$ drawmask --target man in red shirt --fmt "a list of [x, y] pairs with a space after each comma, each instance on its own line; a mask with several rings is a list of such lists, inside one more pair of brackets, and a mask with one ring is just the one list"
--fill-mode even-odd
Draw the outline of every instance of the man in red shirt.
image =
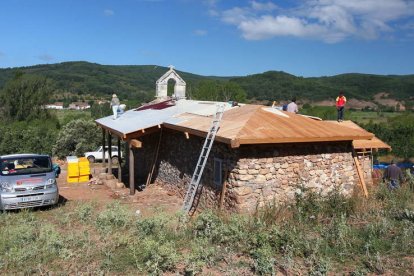
[[338, 122], [342, 122], [344, 117], [344, 107], [346, 103], [346, 98], [343, 93], [342, 91], [341, 91], [336, 99], [337, 117]]

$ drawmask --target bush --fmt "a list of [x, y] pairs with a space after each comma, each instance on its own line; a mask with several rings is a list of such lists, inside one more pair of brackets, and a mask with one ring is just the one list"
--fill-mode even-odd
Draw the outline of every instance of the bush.
[[100, 133], [99, 129], [93, 121], [83, 120], [79, 119], [70, 122], [63, 127], [58, 134], [57, 139], [53, 147], [53, 154], [61, 158], [72, 155], [79, 156], [83, 156], [84, 152], [96, 149], [100, 142]]
[[254, 269], [257, 274], [262, 275], [275, 275], [275, 270], [276, 260], [274, 256], [274, 253], [272, 249], [269, 245], [265, 245], [265, 246], [257, 248], [251, 254], [254, 261]]
[[179, 260], [179, 256], [177, 252], [175, 247], [175, 243], [171, 241], [166, 241], [165, 239], [161, 238], [154, 239], [153, 237], [149, 237], [143, 239], [138, 242], [134, 242], [130, 244], [129, 248], [130, 252], [130, 256], [134, 262], [136, 267], [142, 271], [145, 271], [151, 274], [155, 275], [159, 275], [167, 271], [171, 271], [175, 269], [176, 265]]
[[96, 219], [96, 227], [104, 233], [108, 234], [109, 233], [116, 229], [125, 228], [126, 226], [131, 224], [132, 220], [132, 215], [130, 211], [126, 208], [120, 205], [118, 201], [107, 205], [106, 209], [99, 214]]

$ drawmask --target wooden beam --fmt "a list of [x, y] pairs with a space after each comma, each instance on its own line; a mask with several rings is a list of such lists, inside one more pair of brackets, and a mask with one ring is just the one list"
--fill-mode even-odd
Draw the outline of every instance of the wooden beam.
[[135, 171], [134, 173], [135, 167], [135, 160], [134, 156], [133, 147], [130, 142], [131, 142], [130, 140], [128, 145], [129, 159], [129, 181], [130, 191], [130, 195], [134, 195], [135, 193]]
[[157, 132], [161, 131], [159, 130], [161, 129], [156, 126], [148, 128], [146, 128], [144, 133], [140, 130], [125, 134], [124, 140], [129, 140], [141, 137], [145, 135], [151, 134]]
[[358, 176], [360, 181], [360, 184], [363, 190], [364, 194], [364, 195], [367, 199], [368, 196], [368, 193], [365, 182], [364, 177], [363, 171], [361, 169], [359, 161], [357, 156], [355, 154], [354, 157], [354, 162], [357, 169]]
[[106, 143], [105, 139], [106, 135], [106, 131], [103, 127], [102, 129], [102, 155], [103, 153], [102, 158], [103, 156], [102, 160], [102, 164], [103, 168], [105, 168], [105, 164], [106, 162], [105, 157], [106, 147]]
[[240, 144], [265, 144], [288, 143], [294, 143], [317, 142], [331, 142], [346, 141], [350, 141], [354, 140], [354, 136], [334, 136], [330, 137], [291, 137], [263, 138], [252, 139], [248, 138], [246, 139], [242, 138], [238, 138]]
[[118, 148], [118, 182], [122, 182], [122, 173], [121, 169], [122, 165], [121, 148], [121, 140], [118, 136], [118, 144], [117, 142]]
[[109, 131], [108, 134], [108, 139], [107, 143], [108, 149], [108, 173], [110, 174], [114, 173], [112, 171], [112, 159], [111, 161], [112, 155], [112, 135]]
[[131, 139], [130, 142], [130, 146], [134, 148], [142, 148], [142, 142], [136, 139]]

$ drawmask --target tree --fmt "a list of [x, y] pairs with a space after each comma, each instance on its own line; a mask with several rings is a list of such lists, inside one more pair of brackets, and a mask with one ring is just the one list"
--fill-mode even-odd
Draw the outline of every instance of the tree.
[[100, 140], [100, 132], [98, 128], [93, 121], [79, 119], [70, 122], [63, 127], [59, 133], [54, 146], [53, 147], [53, 154], [61, 158], [72, 155], [82, 156], [84, 152], [89, 151], [96, 148], [99, 144]]
[[233, 82], [228, 82], [208, 80], [200, 81], [195, 89], [194, 93], [192, 93], [192, 97], [199, 100], [220, 101], [227, 101], [231, 100], [240, 102], [244, 102], [246, 99], [246, 93], [237, 83]]
[[93, 119], [96, 119], [108, 116], [112, 114], [112, 110], [111, 110], [109, 102], [107, 103], [103, 103], [101, 104], [95, 103], [91, 105], [91, 115]]
[[21, 121], [9, 122], [8, 124], [0, 125], [0, 155], [6, 154], [25, 153], [33, 153], [52, 154], [52, 146], [55, 142], [57, 134], [57, 129], [59, 126], [59, 122], [55, 119], [43, 120], [33, 120], [29, 122]]
[[49, 83], [46, 78], [33, 75], [25, 75], [20, 72], [17, 72], [12, 80], [6, 83], [4, 89], [0, 91], [0, 108], [5, 118], [14, 121], [29, 121], [35, 119], [43, 119], [51, 117], [47, 110], [43, 106], [48, 103], [51, 92]]

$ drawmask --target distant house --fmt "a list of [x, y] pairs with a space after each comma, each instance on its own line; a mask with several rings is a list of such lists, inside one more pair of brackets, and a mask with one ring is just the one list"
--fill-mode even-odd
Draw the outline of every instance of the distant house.
[[74, 102], [70, 104], [69, 105], [68, 109], [79, 110], [83, 110], [91, 108], [89, 107], [91, 106], [87, 103], [83, 102]]
[[56, 102], [52, 104], [49, 104], [45, 105], [45, 108], [48, 109], [63, 109], [63, 107], [64, 103], [62, 102]]
[[[95, 120], [109, 137], [117, 136], [119, 141], [123, 140], [129, 144], [129, 171], [131, 192], [135, 191], [136, 184], [145, 184], [148, 179], [184, 196], [190, 182], [218, 104], [225, 104], [224, 113], [200, 182], [203, 188], [198, 196], [201, 206], [210, 207], [221, 205], [226, 209], [238, 212], [254, 212], [257, 208], [269, 203], [279, 204], [288, 201], [293, 200], [300, 186], [325, 195], [334, 190], [349, 196], [359, 184], [370, 175], [370, 167], [365, 168], [366, 158], [371, 156], [368, 152], [361, 160], [356, 151], [389, 146], [384, 143], [374, 144], [378, 139], [372, 134], [352, 123], [341, 123], [315, 120], [301, 115], [281, 111], [271, 107], [249, 104], [234, 106], [230, 104], [190, 100], [185, 100], [185, 90], [181, 87], [175, 99], [167, 98], [163, 89], [157, 89], [157, 100], [152, 103], [126, 112], [114, 121], [111, 116]], [[162, 78], [176, 77], [167, 74]], [[363, 141], [357, 145], [352, 144], [358, 141]], [[363, 167], [358, 160], [364, 161]]]
[[105, 104], [110, 102], [106, 100], [96, 100], [95, 103], [99, 105]]

